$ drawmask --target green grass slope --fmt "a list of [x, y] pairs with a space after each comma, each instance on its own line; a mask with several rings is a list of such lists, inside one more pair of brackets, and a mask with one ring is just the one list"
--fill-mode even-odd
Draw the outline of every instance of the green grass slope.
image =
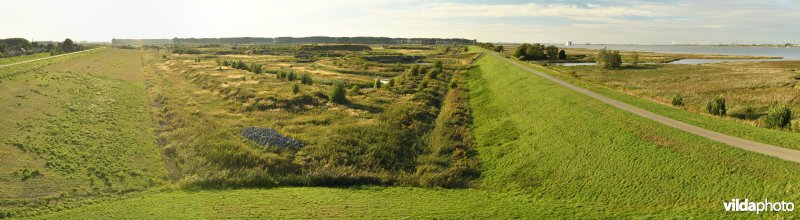
[[758, 127], [748, 124], [742, 123], [742, 120], [726, 117], [713, 116], [708, 114], [699, 114], [671, 106], [667, 103], [659, 103], [612, 89], [608, 87], [584, 80], [574, 78], [564, 73], [529, 63], [519, 62], [530, 67], [540, 71], [560, 78], [561, 79], [603, 95], [667, 117], [707, 129], [743, 138], [760, 142], [793, 149], [800, 149], [800, 133]]
[[0, 58], [0, 65], [2, 65], [20, 62], [30, 60], [47, 57], [50, 55], [47, 53], [37, 53], [35, 54], [16, 56], [12, 57]]
[[147, 110], [147, 101], [143, 81], [124, 77], [128, 75], [142, 75], [138, 52], [112, 49], [102, 49], [97, 51], [44, 60], [7, 68], [0, 68], [0, 76], [9, 71], [16, 71], [4, 77], [0, 83], [0, 108], [4, 114], [0, 122], [0, 175], [0, 215], [29, 214], [48, 209], [57, 209], [91, 199], [146, 189], [156, 185], [164, 179], [164, 169], [156, 147], [151, 122]]
[[[470, 103], [474, 118], [473, 131], [483, 165], [481, 184], [477, 189], [455, 190], [383, 187], [351, 188], [297, 188], [247, 189], [212, 191], [168, 191], [83, 207], [41, 217], [48, 218], [128, 218], [177, 217], [212, 218], [298, 217], [313, 218], [363, 218], [440, 217], [444, 218], [581, 217], [626, 217], [725, 217], [754, 218], [755, 213], [725, 213], [721, 202], [735, 198], [764, 199], [794, 201], [800, 200], [800, 165], [737, 149], [670, 128], [614, 108], [540, 78], [494, 56], [484, 56], [470, 72]], [[761, 213], [761, 217], [797, 217], [797, 213]]]

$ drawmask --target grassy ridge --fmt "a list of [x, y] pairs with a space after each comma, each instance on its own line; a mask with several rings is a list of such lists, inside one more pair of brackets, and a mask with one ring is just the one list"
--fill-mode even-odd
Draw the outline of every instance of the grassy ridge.
[[758, 127], [743, 123], [739, 120], [728, 117], [726, 118], [696, 113], [677, 108], [664, 104], [655, 102], [631, 95], [600, 85], [587, 81], [572, 77], [567, 74], [524, 62], [523, 64], [540, 71], [560, 78], [561, 79], [611, 98], [627, 103], [652, 112], [707, 129], [743, 138], [751, 140], [783, 147], [795, 149], [800, 149], [800, 134], [790, 132]]
[[47, 53], [37, 53], [35, 54], [26, 55], [20, 56], [8, 57], [4, 58], [0, 58], [0, 65], [2, 65], [14, 63], [29, 60], [47, 57], [50, 55]]
[[476, 138], [481, 157], [486, 166], [483, 175], [484, 184], [498, 188], [507, 188], [524, 191], [546, 198], [569, 198], [576, 204], [593, 204], [613, 213], [657, 213], [666, 209], [677, 215], [689, 210], [696, 214], [721, 215], [721, 202], [727, 199], [743, 197], [784, 199], [796, 202], [800, 190], [797, 179], [799, 165], [740, 150], [688, 134], [613, 108], [519, 69], [495, 57], [487, 56], [478, 63], [482, 72], [472, 85], [471, 105], [474, 109]]
[[[102, 49], [75, 57], [67, 56], [20, 65], [29, 69], [4, 79], [0, 86], [4, 92], [0, 96], [0, 106], [5, 114], [0, 123], [0, 149], [4, 152], [0, 158], [0, 186], [0, 213], [29, 213], [44, 209], [56, 209], [89, 199], [141, 190], [157, 185], [165, 175], [155, 145], [149, 117], [146, 110], [146, 95], [142, 81], [123, 79], [125, 75], [141, 75], [138, 53], [134, 51], [119, 51], [112, 49]], [[69, 58], [71, 62], [57, 62]]]

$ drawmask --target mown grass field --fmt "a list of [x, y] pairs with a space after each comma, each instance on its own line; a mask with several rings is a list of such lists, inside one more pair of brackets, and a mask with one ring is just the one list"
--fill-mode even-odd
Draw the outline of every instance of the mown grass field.
[[19, 62], [47, 57], [50, 55], [47, 53], [37, 53], [35, 54], [34, 54], [19, 56], [10, 57], [0, 58], [0, 65], [2, 65]]
[[0, 122], [0, 149], [4, 152], [0, 156], [0, 209], [3, 213], [33, 213], [44, 210], [67, 207], [88, 199], [146, 189], [158, 185], [165, 177], [160, 157], [156, 148], [151, 121], [147, 111], [147, 100], [141, 75], [141, 68], [138, 52], [112, 49], [94, 51], [55, 58], [0, 69], [1, 81], [0, 107], [4, 111]]
[[682, 65], [666, 64], [624, 68], [619, 70], [602, 70], [593, 66], [556, 66], [550, 67], [564, 73], [570, 73], [575, 72], [574, 76], [578, 78], [609, 87], [616, 90], [662, 103], [668, 104], [673, 96], [677, 94], [682, 96], [685, 103], [684, 109], [698, 113], [707, 114], [705, 103], [716, 97], [724, 97], [727, 101], [728, 115], [739, 118], [743, 122], [754, 125], [758, 125], [762, 123], [758, 118], [765, 115], [771, 106], [783, 104], [788, 106], [793, 110], [795, 118], [800, 117], [800, 71], [800, 62], [792, 61], [782, 61], [780, 62], [754, 62], [724, 63], [697, 65]]
[[[442, 189], [397, 187], [287, 188], [175, 191], [152, 193], [74, 209], [40, 217], [47, 218], [87, 218], [98, 217], [151, 218], [155, 217], [230, 218], [284, 217], [289, 218], [514, 218], [548, 217], [607, 218], [678, 218], [682, 217], [711, 218], [797, 217], [796, 213], [724, 213], [721, 202], [736, 198], [742, 198], [796, 201], [800, 198], [800, 181], [796, 178], [800, 172], [800, 165], [737, 149], [667, 127], [606, 105], [517, 68], [506, 61], [492, 56], [484, 56], [468, 74], [469, 103], [473, 117], [472, 131], [481, 162], [481, 176], [473, 189]], [[706, 122], [723, 120], [711, 118]]]

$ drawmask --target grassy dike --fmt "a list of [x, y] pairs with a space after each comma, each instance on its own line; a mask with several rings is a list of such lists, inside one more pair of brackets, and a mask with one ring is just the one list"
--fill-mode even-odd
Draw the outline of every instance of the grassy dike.
[[708, 114], [700, 114], [683, 109], [671, 106], [667, 103], [660, 103], [656, 102], [615, 90], [611, 88], [585, 80], [575, 78], [566, 73], [525, 62], [519, 62], [534, 69], [554, 76], [578, 86], [617, 100], [643, 109], [661, 115], [690, 124], [710, 130], [755, 141], [793, 149], [800, 149], [800, 134], [788, 131], [764, 128], [742, 123], [743, 120], [736, 119], [732, 117], [725, 117], [715, 116]]
[[[172, 217], [207, 218], [303, 217], [308, 218], [419, 218], [438, 217], [442, 218], [585, 217], [757, 217], [754, 213], [724, 213], [722, 202], [740, 198], [800, 201], [799, 165], [744, 151], [711, 141], [650, 121], [612, 107], [538, 77], [494, 56], [484, 56], [469, 73], [470, 104], [473, 117], [473, 132], [482, 163], [482, 174], [478, 188], [456, 190], [399, 187], [293, 188], [175, 191], [159, 192], [91, 205], [39, 217], [46, 218], [168, 218]], [[797, 216], [798, 212], [760, 214], [768, 217]]]

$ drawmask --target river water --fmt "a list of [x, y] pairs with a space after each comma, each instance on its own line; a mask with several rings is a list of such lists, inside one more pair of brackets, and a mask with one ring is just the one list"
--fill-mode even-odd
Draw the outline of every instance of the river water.
[[[775, 61], [790, 60], [800, 60], [800, 47], [781, 47], [749, 46], [701, 46], [679, 45], [587, 45], [577, 44], [566, 48], [576, 48], [599, 49], [605, 48], [611, 50], [639, 51], [646, 52], [656, 52], [686, 54], [709, 54], [732, 55], [772, 56], [777, 57], [782, 57], [782, 59], [686, 59], [673, 62], [671, 64], [697, 64], [708, 63], [731, 62]], [[592, 65], [584, 63], [566, 63], [565, 66], [584, 65]], [[564, 47], [563, 45], [558, 47]]]

